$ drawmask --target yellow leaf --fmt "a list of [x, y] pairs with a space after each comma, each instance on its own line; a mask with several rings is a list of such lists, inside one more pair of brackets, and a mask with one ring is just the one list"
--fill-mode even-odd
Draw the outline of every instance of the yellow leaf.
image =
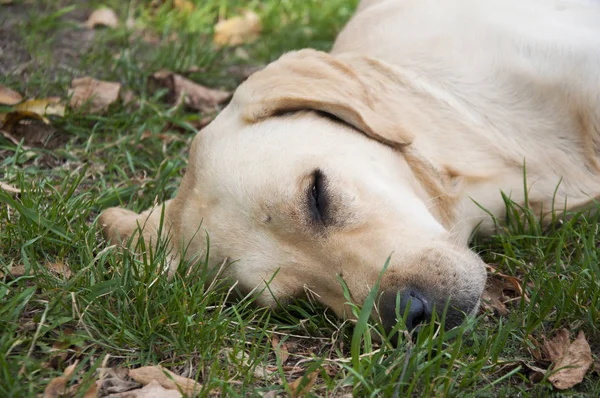
[[23, 100], [23, 97], [17, 92], [1, 84], [0, 85], [0, 105], [14, 105], [18, 103]]
[[237, 16], [221, 21], [216, 24], [214, 29], [215, 31], [213, 40], [216, 45], [221, 46], [234, 46], [255, 41], [259, 36], [262, 30], [262, 26], [260, 18], [255, 12], [247, 10], [243, 14], [242, 16]]
[[175, 8], [185, 13], [190, 13], [195, 8], [194, 4], [191, 1], [187, 0], [174, 0], [173, 4]]
[[56, 97], [50, 97], [43, 99], [34, 99], [28, 100], [15, 106], [14, 108], [16, 111], [31, 112], [35, 113], [39, 115], [46, 116], [51, 115], [63, 117], [65, 113], [65, 105], [61, 103], [60, 98]]
[[4, 131], [11, 132], [13, 127], [22, 120], [27, 119], [39, 120], [45, 122], [43, 123], [50, 124], [49, 120], [42, 115], [36, 112], [22, 110], [20, 111], [9, 112], [4, 114], [1, 120], [2, 126], [1, 126]]

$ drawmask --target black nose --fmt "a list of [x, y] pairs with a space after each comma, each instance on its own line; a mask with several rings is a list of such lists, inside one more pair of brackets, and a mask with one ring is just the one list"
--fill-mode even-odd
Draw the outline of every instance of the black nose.
[[433, 303], [417, 290], [412, 288], [401, 291], [396, 291], [392, 290], [384, 291], [380, 297], [379, 304], [379, 314], [383, 325], [387, 333], [391, 332], [398, 322], [401, 318], [402, 320], [406, 313], [405, 325], [409, 331], [413, 330], [417, 325], [430, 321], [433, 310]]

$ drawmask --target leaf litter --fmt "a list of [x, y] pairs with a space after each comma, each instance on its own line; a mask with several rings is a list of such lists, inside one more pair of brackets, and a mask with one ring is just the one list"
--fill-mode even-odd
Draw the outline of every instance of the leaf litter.
[[[10, 94], [5, 96], [0, 101], [5, 103], [13, 102], [12, 109], [6, 113], [0, 113], [0, 133], [7, 139], [16, 145], [20, 145], [23, 141], [23, 148], [28, 149], [31, 147], [40, 147], [48, 149], [53, 149], [65, 143], [67, 139], [53, 127], [50, 124], [49, 116], [63, 117], [65, 113], [65, 106], [59, 97], [50, 97], [42, 99], [31, 99], [24, 101], [15, 104], [16, 96]], [[0, 88], [0, 96], [7, 92], [8, 88]]]
[[576, 339], [572, 342], [569, 342], [569, 332], [565, 329], [561, 329], [555, 338], [544, 342], [544, 346], [550, 358], [554, 362], [553, 372], [548, 378], [555, 388], [562, 390], [570, 388], [582, 382], [586, 374], [591, 367], [593, 360], [591, 349], [583, 331], [579, 332]]
[[519, 278], [499, 272], [495, 267], [488, 265], [488, 277], [485, 290], [481, 297], [482, 301], [482, 308], [501, 315], [506, 315], [510, 312], [506, 304], [522, 298], [528, 302], [529, 298], [525, 293], [522, 286], [522, 282]]
[[14, 105], [22, 101], [23, 99], [22, 95], [19, 93], [1, 84], [0, 85], [0, 105]]
[[87, 111], [91, 113], [103, 113], [107, 111], [110, 105], [114, 103], [118, 100], [121, 89], [121, 84], [117, 82], [110, 82], [98, 80], [91, 77], [74, 78], [68, 93], [71, 98], [69, 104], [73, 109], [84, 109], [88, 106]]
[[242, 15], [238, 15], [231, 18], [220, 21], [215, 25], [213, 42], [218, 46], [235, 46], [248, 43], [251, 43], [258, 39], [262, 30], [262, 24], [259, 15], [252, 11], [246, 9]]
[[209, 88], [196, 83], [178, 74], [163, 69], [156, 72], [149, 78], [149, 85], [152, 91], [156, 92], [160, 89], [167, 89], [166, 100], [170, 105], [177, 106], [183, 104], [188, 108], [206, 113], [218, 110], [218, 106], [227, 101], [231, 97], [231, 92]]
[[560, 390], [571, 388], [582, 382], [588, 371], [592, 371], [593, 359], [590, 346], [586, 339], [583, 331], [579, 332], [575, 340], [571, 342], [570, 337], [570, 332], [566, 329], [560, 329], [550, 340], [543, 337], [541, 345], [537, 340], [530, 336], [528, 340], [536, 347], [533, 350], [529, 349], [536, 363], [521, 362], [531, 371], [529, 377], [532, 382], [538, 382], [548, 375], [548, 381], [556, 388]]

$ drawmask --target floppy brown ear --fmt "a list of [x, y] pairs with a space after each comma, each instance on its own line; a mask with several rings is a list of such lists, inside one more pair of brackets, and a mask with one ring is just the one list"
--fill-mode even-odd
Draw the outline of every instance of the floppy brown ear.
[[233, 101], [242, 105], [244, 121], [252, 123], [284, 112], [302, 110], [316, 110], [330, 114], [361, 131], [370, 137], [393, 147], [402, 147], [411, 143], [412, 135], [402, 129], [398, 116], [383, 93], [374, 91], [372, 86], [382, 86], [378, 83], [374, 84], [363, 77], [347, 62], [326, 53], [314, 50], [300, 50], [285, 55], [262, 70], [254, 74], [237, 89]]

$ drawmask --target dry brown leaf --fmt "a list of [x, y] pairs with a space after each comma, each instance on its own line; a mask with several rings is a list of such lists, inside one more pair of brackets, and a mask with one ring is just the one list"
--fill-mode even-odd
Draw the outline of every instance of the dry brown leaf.
[[96, 10], [92, 12], [88, 19], [85, 23], [85, 26], [90, 29], [94, 29], [95, 27], [102, 26], [113, 28], [115, 28], [119, 26], [118, 18], [114, 10], [105, 7]]
[[153, 381], [158, 382], [163, 388], [174, 390], [180, 390], [187, 395], [194, 395], [200, 392], [202, 385], [195, 381], [178, 375], [160, 366], [147, 366], [142, 368], [132, 369], [129, 370], [129, 376], [136, 381], [145, 385]]
[[28, 100], [17, 105], [13, 108], [17, 111], [28, 112], [32, 112], [42, 116], [48, 116], [50, 115], [63, 117], [65, 113], [65, 105], [61, 101], [60, 97], [50, 97], [42, 99], [34, 99]]
[[210, 112], [216, 110], [217, 105], [222, 104], [230, 97], [231, 93], [225, 91], [208, 88], [198, 84], [179, 75], [166, 70], [160, 70], [152, 75], [149, 80], [149, 85], [156, 90], [159, 88], [166, 88], [168, 91], [166, 101], [173, 105], [178, 105], [183, 102], [189, 108], [203, 112]]
[[55, 128], [48, 124], [49, 121], [44, 117], [34, 112], [22, 111], [15, 111], [7, 114], [3, 124], [0, 129], [0, 134], [18, 146], [23, 139], [23, 148], [28, 149], [32, 147], [39, 147], [49, 149], [53, 149], [62, 145], [68, 141], [68, 137], [55, 129]]
[[77, 364], [77, 361], [74, 364], [67, 367], [63, 373], [63, 376], [56, 377], [49, 382], [44, 391], [43, 398], [57, 398], [65, 396], [68, 392], [66, 386], [73, 374]]
[[118, 99], [121, 87], [121, 83], [101, 81], [90, 77], [74, 78], [72, 82], [72, 88], [68, 90], [71, 97], [69, 105], [73, 108], [78, 109], [84, 105], [89, 103], [89, 111], [92, 113], [100, 113], [106, 111], [110, 105]]
[[277, 396], [277, 391], [273, 390], [271, 390], [262, 395], [262, 398], [276, 398]]
[[133, 91], [129, 89], [125, 88], [124, 88], [120, 90], [119, 97], [120, 98], [123, 105], [128, 105], [130, 104], [137, 105], [139, 101], [137, 97]]
[[[88, 388], [83, 395], [83, 398], [95, 398], [97, 397], [99, 392], [99, 388], [98, 384], [94, 381]], [[77, 384], [70, 389], [70, 393], [69, 396], [71, 397], [80, 396], [80, 390], [83, 386], [79, 384]]]
[[159, 384], [159, 383], [153, 380], [146, 385], [142, 388], [120, 393], [110, 395], [110, 397], [129, 398], [181, 398], [182, 394], [178, 390], [167, 389]]
[[280, 341], [277, 335], [273, 334], [271, 337], [271, 343], [272, 347], [275, 352], [276, 356], [280, 359], [281, 364], [284, 365], [289, 357], [289, 353], [288, 351], [287, 344], [285, 343], [281, 343], [280, 345]]
[[1, 182], [0, 183], [0, 189], [6, 192], [13, 193], [20, 193], [21, 191], [20, 189], [13, 186], [12, 185]]
[[123, 368], [98, 368], [98, 372], [100, 383], [100, 388], [103, 393], [108, 394], [116, 394], [140, 388], [142, 385], [138, 382], [127, 380], [128, 374], [128, 370]]
[[[564, 355], [555, 362], [553, 369], [558, 369], [547, 379], [552, 383], [555, 388], [563, 390], [570, 388], [583, 381], [584, 376], [590, 368], [593, 361], [591, 349], [586, 339], [583, 331], [580, 331], [577, 337], [568, 347]], [[567, 340], [568, 342], [568, 333]]]
[[[15, 278], [20, 277], [25, 275], [25, 266], [21, 264], [17, 265], [15, 265], [11, 267], [8, 271], [8, 275], [9, 275], [13, 278]], [[0, 268], [0, 278], [4, 277], [6, 275], [5, 274], [3, 270], [5, 268]]]
[[[309, 374], [304, 377], [300, 377], [293, 382], [289, 384], [290, 392], [292, 398], [298, 398], [302, 397], [308, 393], [314, 384], [319, 374], [319, 372], [315, 370]], [[308, 379], [306, 383], [303, 387], [300, 387], [304, 379]]]
[[14, 105], [22, 101], [23, 97], [17, 92], [1, 84], [0, 85], [0, 104], [5, 105]]
[[513, 301], [522, 297], [528, 302], [529, 298], [525, 295], [521, 285], [521, 281], [517, 278], [513, 276], [507, 275], [497, 271], [494, 267], [488, 265], [488, 270], [491, 274], [488, 278], [485, 290], [482, 296], [482, 307], [488, 309], [501, 315], [505, 315], [509, 313], [506, 303]]
[[259, 36], [262, 30], [262, 26], [260, 18], [254, 11], [246, 10], [241, 16], [237, 16], [218, 22], [214, 28], [215, 31], [213, 41], [217, 46], [234, 46], [255, 41]]
[[63, 276], [67, 279], [71, 278], [72, 272], [68, 265], [67, 265], [61, 261], [59, 261], [55, 263], [46, 263], [46, 268], [52, 273], [57, 276]]
[[549, 340], [544, 339], [542, 347], [546, 358], [551, 361], [555, 362], [565, 355], [567, 351], [570, 344], [569, 331], [565, 329], [562, 329], [557, 332], [555, 336]]
[[504, 303], [507, 301], [503, 293], [504, 291], [504, 284], [500, 281], [490, 278], [489, 278], [486, 284], [486, 287], [481, 297], [482, 303], [482, 307], [490, 310], [501, 315], [505, 315], [509, 313], [508, 309]]

